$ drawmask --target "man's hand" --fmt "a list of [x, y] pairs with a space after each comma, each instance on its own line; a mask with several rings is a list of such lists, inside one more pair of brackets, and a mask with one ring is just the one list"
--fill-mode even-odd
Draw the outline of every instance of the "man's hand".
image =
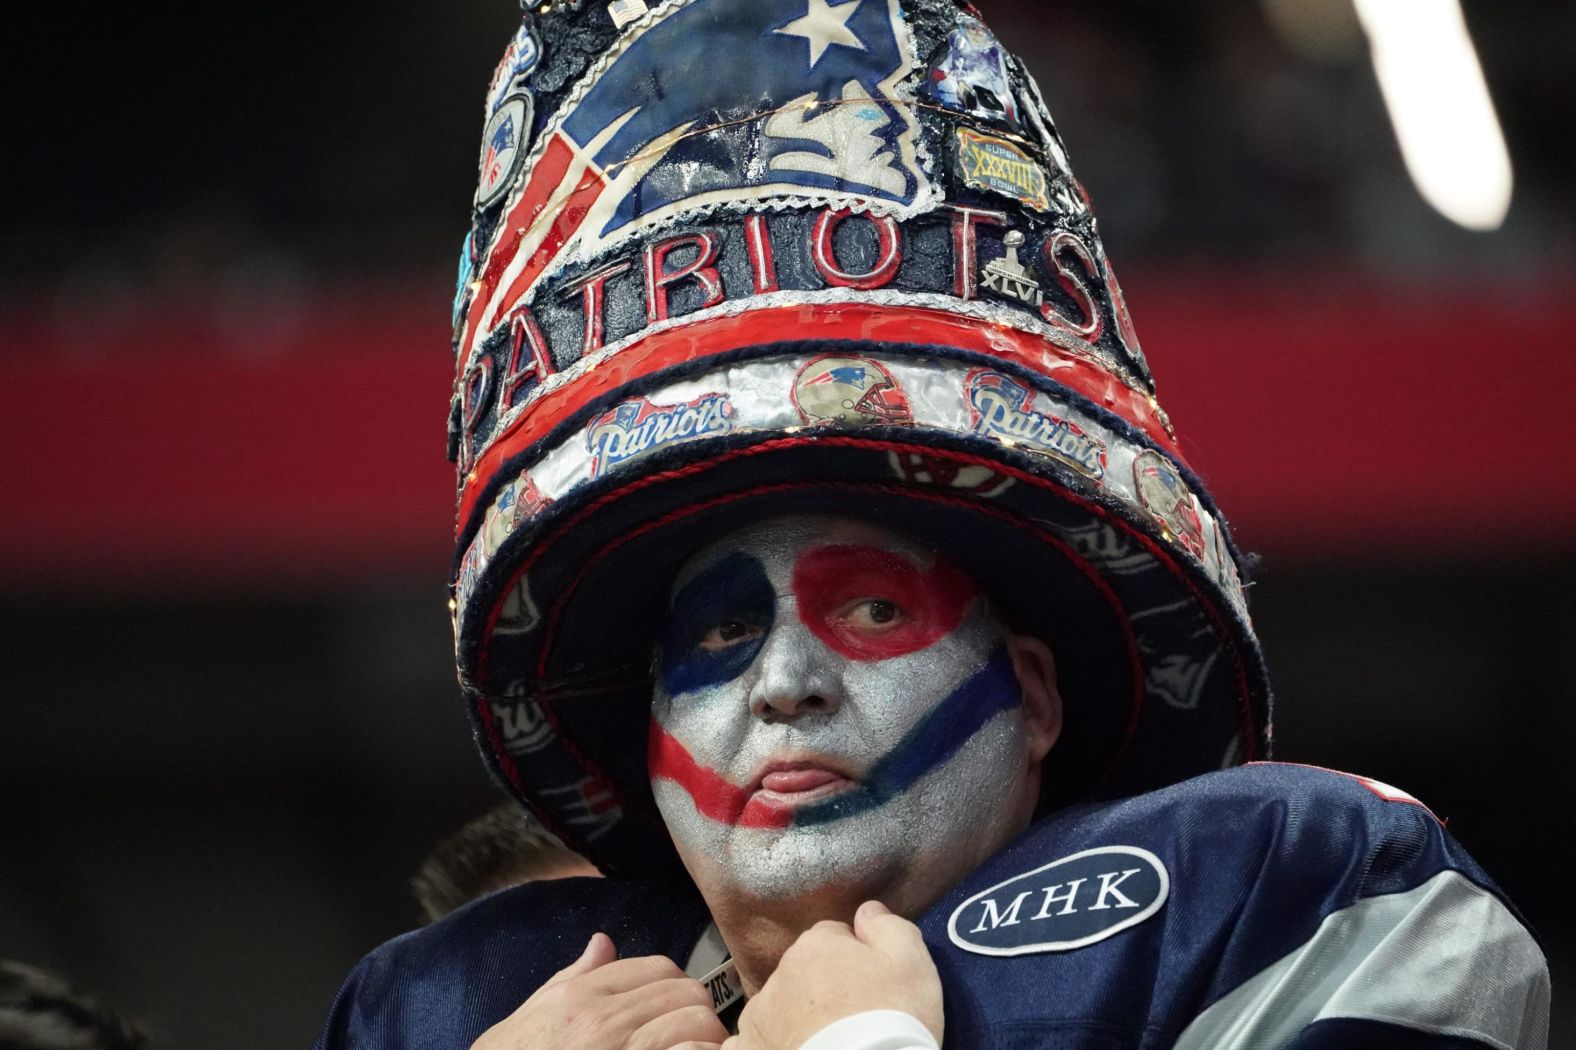
[[786, 953], [760, 992], [748, 1002], [740, 1018], [740, 1034], [724, 1044], [725, 1050], [797, 1050], [811, 1035], [840, 1018], [876, 1009], [898, 1010], [916, 1017], [940, 1043], [943, 1026], [942, 995], [938, 973], [917, 927], [876, 901], [868, 901], [859, 907], [852, 925], [824, 920], [802, 934]]
[[619, 960], [613, 941], [601, 932], [594, 935], [579, 959], [553, 976], [515, 1012], [482, 1035], [471, 1050], [667, 1050], [683, 1043], [718, 1045], [728, 1034], [711, 1009], [711, 996], [699, 982], [684, 975], [672, 961], [657, 955]]

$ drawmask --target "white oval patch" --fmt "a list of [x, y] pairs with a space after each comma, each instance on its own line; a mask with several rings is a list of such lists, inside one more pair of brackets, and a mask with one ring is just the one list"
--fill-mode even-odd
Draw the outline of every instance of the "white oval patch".
[[511, 189], [522, 165], [532, 130], [534, 103], [529, 93], [521, 91], [506, 97], [486, 125], [480, 159], [480, 180], [476, 201], [477, 207], [489, 207]]
[[1148, 850], [1131, 846], [1108, 846], [1084, 851], [1055, 861], [1001, 882], [965, 900], [952, 914], [947, 927], [950, 940], [961, 949], [984, 955], [1003, 956], [1072, 950], [1090, 945], [1147, 920], [1162, 907], [1169, 895], [1169, 875], [1161, 859]]

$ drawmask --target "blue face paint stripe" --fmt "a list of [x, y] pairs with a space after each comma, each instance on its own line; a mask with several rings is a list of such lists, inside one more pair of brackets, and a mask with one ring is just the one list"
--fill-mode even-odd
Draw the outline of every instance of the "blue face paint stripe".
[[878, 761], [860, 785], [829, 800], [796, 811], [792, 824], [804, 827], [840, 819], [880, 806], [913, 785], [925, 774], [943, 763], [995, 715], [1021, 703], [1021, 690], [1007, 650], [998, 648], [989, 661], [920, 721], [888, 754]]
[[[685, 585], [674, 600], [662, 641], [661, 677], [667, 694], [672, 698], [733, 680], [745, 671], [754, 660], [772, 626], [775, 614], [775, 595], [761, 563], [748, 555], [734, 552]], [[729, 618], [737, 620], [759, 630], [759, 636], [713, 652], [702, 649], [697, 645], [707, 632]]]

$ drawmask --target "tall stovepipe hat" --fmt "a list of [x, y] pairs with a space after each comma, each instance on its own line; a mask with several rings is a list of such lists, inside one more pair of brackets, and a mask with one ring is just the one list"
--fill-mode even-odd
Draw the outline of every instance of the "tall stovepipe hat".
[[659, 871], [676, 861], [648, 787], [646, 753], [652, 648], [675, 569], [706, 542], [769, 514], [826, 512], [865, 518], [929, 542], [973, 575], [1013, 626], [1053, 645], [1068, 724], [1045, 766], [1046, 804], [1135, 793], [1266, 754], [1270, 696], [1226, 523], [1178, 450], [1087, 202], [1036, 84], [969, 6], [941, 0], [561, 0], [528, 9], [487, 92], [479, 181], [454, 311], [456, 368], [449, 437], [460, 480], [453, 603], [459, 676], [479, 742], [496, 774], [561, 836], [611, 870]]

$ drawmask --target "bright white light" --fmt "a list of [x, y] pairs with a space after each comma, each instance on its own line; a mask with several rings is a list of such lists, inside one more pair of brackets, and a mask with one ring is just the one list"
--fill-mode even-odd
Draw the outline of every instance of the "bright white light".
[[1453, 222], [1473, 230], [1495, 230], [1503, 223], [1511, 198], [1513, 176], [1504, 140], [1458, 0], [1353, 0], [1370, 40], [1374, 65], [1408, 170], [1422, 197]]

